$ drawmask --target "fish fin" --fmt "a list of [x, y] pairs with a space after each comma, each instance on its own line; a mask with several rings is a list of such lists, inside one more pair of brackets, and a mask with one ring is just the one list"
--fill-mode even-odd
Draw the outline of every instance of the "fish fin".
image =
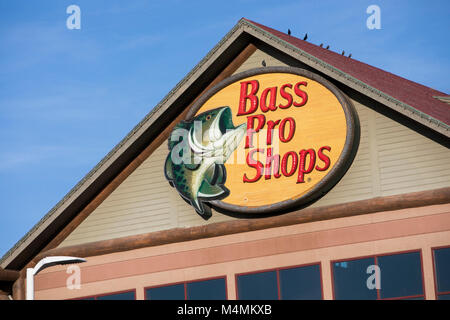
[[218, 171], [217, 184], [221, 184], [221, 185], [225, 184], [226, 178], [226, 169], [224, 165], [222, 164], [218, 164], [217, 166], [216, 164]]
[[217, 166], [218, 165], [213, 164], [207, 169], [204, 175], [204, 179], [211, 185], [215, 185], [218, 177], [219, 172]]
[[226, 179], [226, 170], [223, 164], [214, 164], [209, 167], [205, 173], [205, 178], [211, 185], [224, 184]]
[[165, 168], [164, 173], [165, 171], [165, 176], [171, 186], [174, 187], [173, 178], [174, 180], [173, 173], [172, 169], [173, 171], [172, 165], [173, 165], [169, 152], [169, 154], [166, 159], [165, 164]]
[[211, 199], [209, 198], [215, 198], [219, 197], [227, 191], [223, 187], [219, 185], [215, 184], [214, 185], [209, 183], [209, 181], [205, 179], [206, 180], [203, 180], [198, 192], [198, 197]]
[[220, 169], [218, 165], [214, 165], [213, 168], [213, 175], [211, 181], [209, 181], [211, 185], [216, 185], [216, 184], [218, 180], [219, 176], [221, 173]]

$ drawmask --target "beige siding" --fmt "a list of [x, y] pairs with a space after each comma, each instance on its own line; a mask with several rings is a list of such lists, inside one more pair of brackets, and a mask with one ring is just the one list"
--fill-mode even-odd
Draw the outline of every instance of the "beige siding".
[[373, 153], [371, 149], [371, 130], [373, 111], [353, 101], [360, 120], [361, 130], [361, 136], [358, 151], [353, 163], [348, 171], [342, 179], [332, 190], [312, 206], [316, 206], [328, 205], [371, 198], [379, 194], [376, 194], [377, 187], [373, 185], [375, 173], [372, 169], [372, 165], [374, 161]]
[[163, 168], [168, 149], [165, 142], [139, 167], [84, 221], [60, 246], [65, 246], [126, 236], [179, 227], [186, 227], [226, 220], [227, 216], [214, 213], [212, 218], [207, 222], [197, 215], [193, 209], [184, 201], [168, 183], [165, 178]]
[[[450, 151], [436, 143], [353, 100], [361, 122], [361, 139], [359, 149], [351, 168], [339, 183], [326, 195], [312, 206], [316, 207], [366, 199], [381, 196], [411, 192], [450, 186]], [[164, 176], [163, 166], [167, 152], [167, 146], [165, 142], [111, 194], [60, 246], [66, 246], [174, 228], [195, 226], [233, 219], [213, 211], [212, 219], [205, 221], [199, 217], [191, 207], [179, 197], [175, 190], [169, 186]], [[262, 59], [266, 61], [267, 66], [286, 65], [258, 49], [235, 73], [261, 66]]]
[[381, 189], [381, 195], [387, 195], [398, 194], [401, 189], [404, 192], [412, 192], [449, 186], [450, 178], [450, 151], [394, 121], [386, 121], [386, 118], [376, 113], [375, 118], [377, 128], [376, 137], [376, 147], [378, 152]]
[[278, 60], [267, 53], [264, 52], [260, 50], [257, 50], [236, 70], [234, 74], [242, 72], [248, 70], [256, 68], [261, 68], [262, 66], [262, 61], [265, 61], [267, 67], [268, 66], [288, 66], [288, 65]]
[[352, 100], [356, 108], [361, 122], [361, 140], [358, 152], [352, 165], [347, 173], [333, 189], [313, 206], [320, 206], [367, 199], [379, 196], [383, 196], [427, 190], [450, 186], [450, 150], [436, 143], [408, 128]]
[[263, 51], [258, 49], [233, 73], [236, 74], [248, 70], [256, 68], [260, 68], [263, 67], [262, 62], [264, 61], [267, 67], [276, 66], [291, 66], [300, 67], [308, 69], [312, 69], [310, 67], [296, 60], [293, 60], [289, 58], [283, 58], [276, 53], [275, 50], [267, 47]]

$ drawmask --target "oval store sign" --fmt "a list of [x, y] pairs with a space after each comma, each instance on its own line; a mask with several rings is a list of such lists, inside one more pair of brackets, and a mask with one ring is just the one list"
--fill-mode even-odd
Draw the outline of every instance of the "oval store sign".
[[283, 67], [268, 67], [248, 71], [228, 78], [211, 89], [194, 104], [184, 120], [175, 127], [169, 139], [169, 153], [165, 166], [166, 177], [184, 199], [206, 220], [211, 216], [211, 207], [228, 214], [240, 217], [259, 217], [284, 213], [307, 206], [330, 190], [342, 177], [350, 166], [356, 153], [359, 141], [359, 121], [353, 107], [344, 95], [332, 84], [320, 76], [302, 69]]

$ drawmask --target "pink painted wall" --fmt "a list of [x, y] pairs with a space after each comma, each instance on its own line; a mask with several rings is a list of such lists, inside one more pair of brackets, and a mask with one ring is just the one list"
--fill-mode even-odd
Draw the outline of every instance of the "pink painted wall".
[[331, 261], [357, 257], [413, 250], [420, 250], [422, 255], [426, 299], [435, 299], [435, 295], [431, 248], [450, 245], [450, 204], [447, 204], [371, 214], [276, 228], [166, 245], [146, 248], [88, 258], [88, 262], [81, 264], [81, 289], [70, 290], [65, 287], [68, 275], [64, 266], [51, 267], [38, 275], [35, 283], [36, 299], [68, 299], [129, 290], [136, 290], [136, 299], [144, 299], [144, 287], [222, 276], [226, 276], [229, 299], [236, 299], [235, 274], [261, 270], [314, 263], [321, 263], [324, 299], [332, 299], [331, 271], [330, 265]]

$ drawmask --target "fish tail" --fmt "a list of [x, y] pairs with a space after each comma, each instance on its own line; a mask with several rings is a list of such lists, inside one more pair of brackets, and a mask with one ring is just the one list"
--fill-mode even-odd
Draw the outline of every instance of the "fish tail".
[[195, 198], [191, 200], [191, 204], [195, 209], [196, 211], [203, 219], [208, 220], [212, 215], [211, 209], [208, 205], [204, 204], [201, 200], [200, 202], [196, 196]]

